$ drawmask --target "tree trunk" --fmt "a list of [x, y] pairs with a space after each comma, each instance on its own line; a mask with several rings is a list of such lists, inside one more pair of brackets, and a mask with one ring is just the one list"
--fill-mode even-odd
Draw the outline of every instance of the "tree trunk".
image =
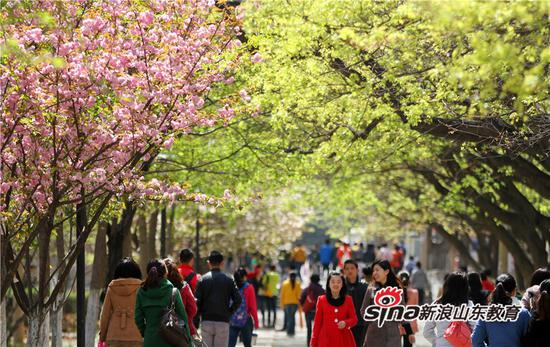
[[[7, 347], [7, 323], [6, 306], [7, 304], [5, 296], [0, 299], [0, 347]], [[3, 224], [0, 224], [0, 253], [4, 253], [5, 251], [4, 237], [5, 233]], [[0, 278], [5, 278], [6, 269], [3, 254], [0, 258]], [[0, 283], [0, 287], [8, 284]], [[1, 287], [0, 292], [2, 292]]]
[[103, 222], [98, 225], [98, 230], [96, 238], [93, 267], [86, 312], [86, 330], [85, 347], [94, 347], [96, 338], [97, 322], [99, 316], [100, 302], [100, 294], [103, 287], [107, 263], [106, 260], [107, 256], [106, 251], [106, 226]]
[[[85, 245], [84, 243], [77, 254], [76, 267], [77, 288], [76, 292], [77, 302], [76, 304], [77, 308], [77, 347], [84, 347], [85, 345], [86, 320], [85, 313], [85, 287], [86, 283], [85, 262]], [[87, 224], [87, 207], [83, 198], [82, 202], [77, 205], [76, 223], [77, 233], [77, 238], [81, 237]], [[85, 196], [83, 192], [81, 196]]]
[[28, 324], [27, 347], [40, 347], [49, 346], [49, 327], [48, 321], [49, 323], [48, 315], [36, 311], [32, 311], [28, 318]]
[[136, 209], [131, 202], [125, 202], [125, 207], [119, 222], [115, 218], [107, 229], [108, 243], [107, 241], [108, 253], [108, 262], [107, 267], [108, 271], [105, 280], [105, 286], [112, 280], [114, 274], [114, 270], [122, 258], [133, 255], [131, 253], [131, 242], [130, 233], [132, 221], [136, 211]]
[[[53, 309], [50, 313], [51, 340], [52, 347], [63, 347], [63, 342], [62, 338], [63, 336], [62, 330], [63, 318], [63, 308], [61, 304], [57, 309]], [[51, 287], [54, 288], [53, 284]], [[58, 303], [56, 302], [54, 305]]]
[[145, 272], [147, 263], [149, 259], [148, 253], [147, 240], [147, 223], [145, 215], [143, 213], [139, 213], [137, 220], [137, 229], [139, 244], [139, 264], [141, 269], [144, 274]]
[[441, 224], [437, 223], [431, 223], [429, 227], [436, 231], [453, 247], [458, 251], [462, 259], [469, 265], [470, 265], [479, 271], [481, 268], [480, 264], [472, 256], [468, 248], [457, 235], [454, 235], [448, 232]]
[[161, 210], [161, 220], [160, 241], [160, 254], [161, 258], [166, 258], [167, 253], [166, 252], [166, 242], [167, 224], [167, 220], [166, 207], [164, 206]]
[[175, 220], [175, 207], [174, 203], [171, 207], [170, 211], [169, 224], [167, 230], [167, 238], [166, 242], [167, 252], [171, 253], [174, 252], [174, 234], [173, 236], [175, 225], [174, 226]]
[[6, 306], [6, 302], [5, 298], [4, 298], [0, 300], [0, 347], [7, 347], [7, 323]]
[[158, 254], [156, 250], [156, 238], [158, 219], [159, 210], [156, 208], [150, 216], [149, 221], [149, 227], [146, 247], [148, 248], [148, 257], [147, 262], [152, 259], [158, 258]]
[[[63, 299], [64, 293], [60, 293], [54, 302], [50, 314], [51, 338], [52, 347], [62, 347], [63, 343], [62, 337], [63, 309]], [[56, 266], [60, 264], [65, 254], [64, 235], [63, 223], [56, 229], [57, 235], [55, 242], [56, 256], [51, 258], [56, 260], [55, 261]], [[50, 283], [51, 291], [54, 287], [58, 280], [57, 272]], [[68, 288], [68, 283], [65, 287]]]

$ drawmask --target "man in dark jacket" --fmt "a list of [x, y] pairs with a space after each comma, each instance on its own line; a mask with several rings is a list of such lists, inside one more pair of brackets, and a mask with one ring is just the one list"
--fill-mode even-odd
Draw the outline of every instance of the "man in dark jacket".
[[360, 311], [363, 300], [368, 287], [367, 283], [363, 283], [359, 280], [358, 271], [358, 264], [352, 258], [344, 262], [344, 275], [346, 283], [347, 294], [352, 297], [358, 321], [357, 325], [351, 329], [357, 346], [363, 346], [364, 339], [366, 334], [366, 322], [361, 315]]
[[212, 347], [228, 347], [229, 337], [229, 323], [231, 315], [235, 312], [240, 305], [242, 300], [235, 283], [233, 279], [221, 271], [224, 261], [223, 255], [217, 251], [212, 251], [209, 256], [208, 261], [209, 267], [211, 271], [202, 276], [197, 285], [196, 293], [198, 312], [202, 320], [201, 331], [203, 339], [207, 346]]

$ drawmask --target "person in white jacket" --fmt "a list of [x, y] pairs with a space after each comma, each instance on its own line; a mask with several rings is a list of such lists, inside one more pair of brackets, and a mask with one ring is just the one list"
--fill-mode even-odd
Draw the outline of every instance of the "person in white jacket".
[[[449, 275], [444, 282], [442, 294], [434, 303], [443, 305], [447, 304], [455, 306], [459, 306], [464, 305], [473, 306], [472, 302], [468, 300], [468, 294], [469, 288], [466, 274], [460, 272], [456, 272]], [[445, 331], [448, 327], [451, 321], [427, 321], [424, 326], [423, 332], [423, 336], [430, 342], [433, 347], [453, 347], [444, 336]], [[475, 327], [476, 321], [469, 321], [468, 324], [471, 330]]]

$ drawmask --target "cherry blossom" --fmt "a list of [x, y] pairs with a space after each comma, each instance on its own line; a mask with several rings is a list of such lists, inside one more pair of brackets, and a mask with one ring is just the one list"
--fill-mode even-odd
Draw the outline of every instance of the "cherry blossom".
[[[230, 104], [221, 105], [217, 113], [210, 114], [203, 111], [205, 97], [214, 83], [228, 83], [239, 58], [223, 64], [223, 70], [210, 63], [222, 59], [226, 50], [239, 48], [228, 44], [233, 41], [236, 28], [226, 23], [239, 23], [234, 18], [228, 21], [211, 0], [195, 0], [171, 2], [160, 0], [142, 2], [103, 0], [93, 1], [51, 0], [37, 2], [32, 6], [17, 6], [18, 1], [7, 4], [19, 20], [4, 25], [5, 35], [0, 40], [14, 40], [22, 53], [7, 56], [0, 69], [1, 111], [1, 196], [0, 205], [1, 217], [11, 216], [15, 218], [25, 213], [39, 217], [48, 214], [65, 205], [79, 203], [84, 192], [87, 203], [109, 193], [119, 196], [127, 194], [136, 199], [150, 196], [169, 200], [182, 199], [215, 204], [221, 200], [189, 192], [182, 186], [169, 186], [155, 182], [145, 183], [140, 175], [146, 162], [153, 159], [162, 149], [171, 147], [176, 136], [190, 131], [194, 127], [228, 122], [235, 114]], [[44, 25], [37, 14], [49, 12], [54, 25]], [[24, 55], [40, 54], [53, 59], [29, 60], [20, 58]]]

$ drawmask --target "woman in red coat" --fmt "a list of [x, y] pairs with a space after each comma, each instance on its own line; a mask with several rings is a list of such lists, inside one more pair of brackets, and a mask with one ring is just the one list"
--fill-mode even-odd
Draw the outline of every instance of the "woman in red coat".
[[311, 347], [356, 347], [353, 335], [350, 329], [357, 324], [358, 320], [356, 314], [352, 298], [346, 295], [346, 288], [343, 275], [337, 272], [331, 272], [327, 280], [327, 294], [319, 296], [317, 303], [312, 337], [310, 344]]
[[186, 313], [188, 318], [188, 322], [191, 336], [195, 336], [197, 334], [197, 330], [193, 323], [193, 319], [197, 313], [198, 309], [196, 303], [190, 284], [184, 281], [176, 265], [172, 259], [166, 258], [164, 262], [167, 268], [167, 279], [179, 290]]

